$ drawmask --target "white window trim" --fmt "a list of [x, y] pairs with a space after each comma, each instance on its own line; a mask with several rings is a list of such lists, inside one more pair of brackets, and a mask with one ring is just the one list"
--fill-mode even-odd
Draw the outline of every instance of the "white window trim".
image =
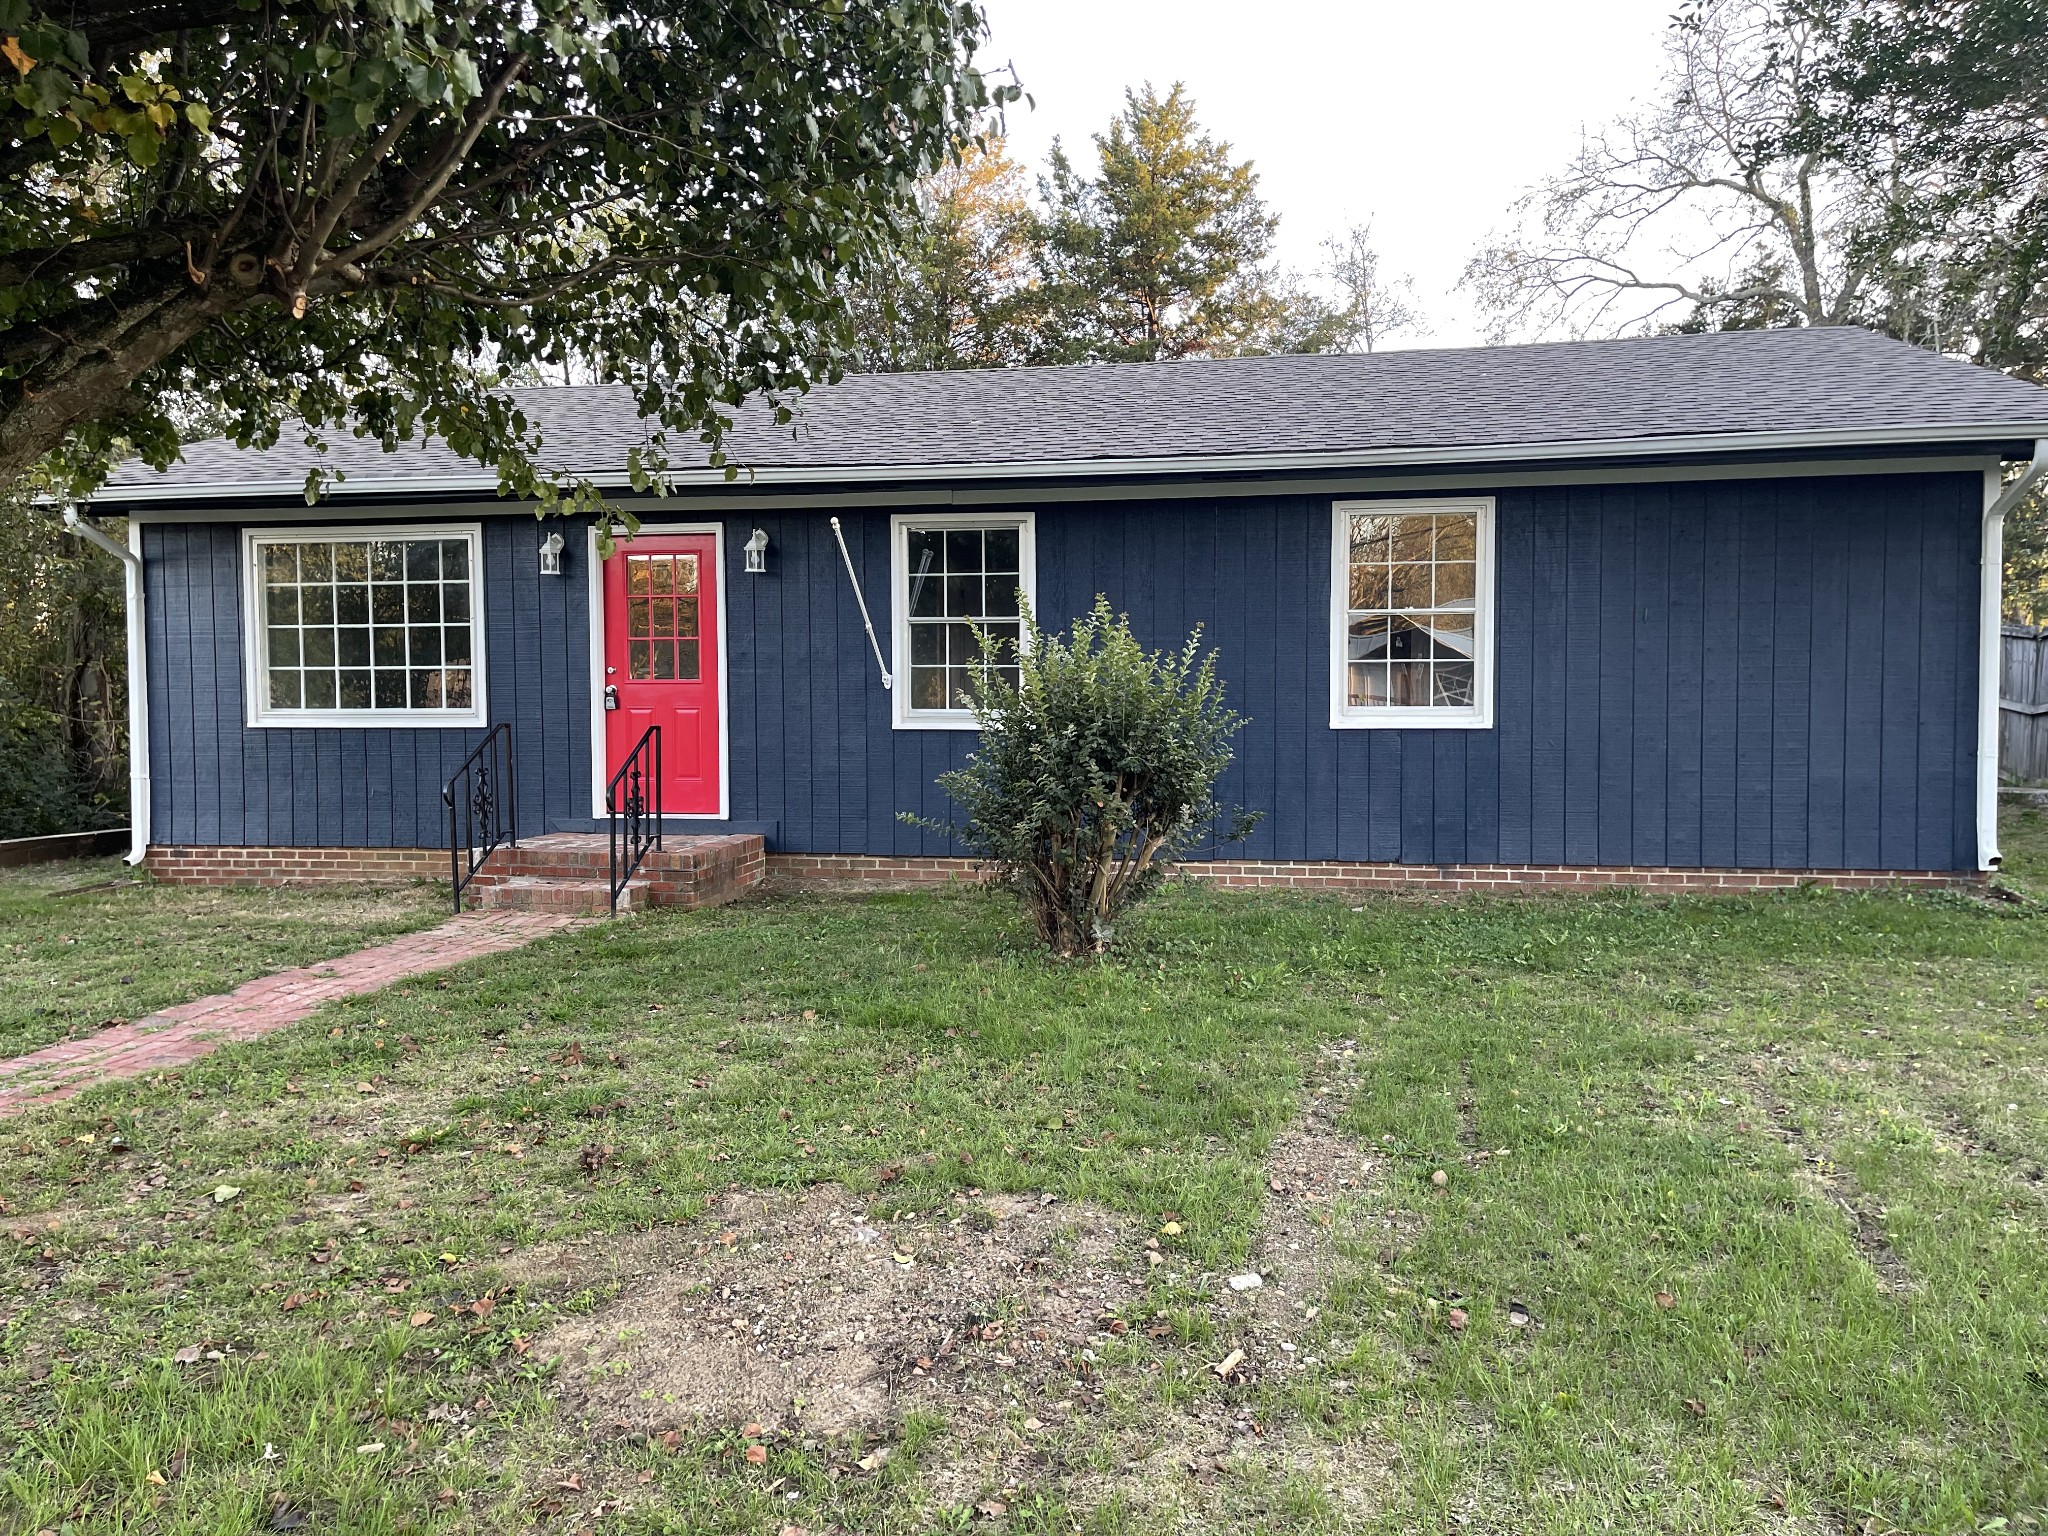
[[977, 730], [972, 711], [957, 709], [936, 710], [916, 709], [910, 705], [908, 542], [912, 529], [955, 527], [993, 528], [1010, 526], [1019, 529], [1019, 584], [1035, 614], [1037, 602], [1035, 574], [1035, 513], [1031, 512], [993, 512], [892, 514], [890, 527], [889, 562], [892, 602], [892, 727], [899, 730]]
[[[1334, 729], [1490, 729], [1494, 722], [1495, 631], [1495, 499], [1491, 497], [1430, 497], [1413, 499], [1353, 499], [1333, 502], [1330, 602], [1330, 726]], [[1465, 512], [1477, 512], [1474, 624], [1474, 703], [1469, 706], [1350, 706], [1347, 695], [1347, 655], [1349, 559], [1349, 517], [1359, 513]]]
[[[725, 529], [723, 522], [665, 522], [652, 517], [640, 524], [633, 537], [709, 535], [714, 539], [717, 680], [719, 721], [718, 759], [719, 801], [715, 812], [666, 811], [662, 821], [722, 821], [730, 819], [730, 753], [731, 721], [729, 697], [727, 594], [730, 573], [727, 565]], [[601, 824], [607, 820], [605, 793], [608, 782], [606, 713], [603, 707], [606, 667], [605, 601], [603, 564], [598, 527], [593, 521], [585, 531], [590, 642], [589, 670], [592, 818]], [[617, 541], [623, 549], [632, 541], [621, 534]]]
[[[293, 525], [244, 529], [242, 538], [245, 723], [252, 728], [346, 728], [451, 729], [488, 723], [482, 528], [481, 522], [410, 524], [369, 524], [314, 528]], [[408, 538], [448, 539], [466, 537], [471, 549], [472, 708], [465, 711], [426, 711], [377, 709], [282, 709], [269, 707], [262, 575], [256, 547], [263, 542], [355, 542], [367, 539]]]

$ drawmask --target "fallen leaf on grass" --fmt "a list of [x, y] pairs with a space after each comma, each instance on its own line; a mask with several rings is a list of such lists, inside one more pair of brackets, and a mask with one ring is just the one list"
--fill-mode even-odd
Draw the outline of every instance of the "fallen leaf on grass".
[[871, 1472], [877, 1471], [889, 1461], [892, 1452], [890, 1447], [882, 1446], [860, 1459], [857, 1464], [861, 1470]]
[[1164, 1222], [1160, 1230], [1163, 1235], [1170, 1237], [1181, 1235], [1183, 1229], [1181, 1223], [1174, 1219]]
[[239, 1197], [243, 1192], [241, 1187], [223, 1184], [216, 1187], [212, 1192], [211, 1197], [216, 1204], [224, 1204]]
[[1676, 1304], [1675, 1296], [1668, 1290], [1660, 1289], [1654, 1295], [1653, 1299], [1656, 1306], [1661, 1310], [1672, 1310]]
[[1686, 1398], [1683, 1405], [1694, 1417], [1704, 1417], [1706, 1413], [1706, 1406], [1702, 1400], [1695, 1398]]
[[572, 1473], [571, 1475], [558, 1481], [556, 1486], [561, 1490], [582, 1492], [582, 1486], [580, 1480], [580, 1473]]
[[412, 1313], [409, 1319], [410, 1325], [416, 1328], [426, 1326], [432, 1323], [434, 1315], [431, 1311], [422, 1310]]
[[1461, 1332], [1467, 1327], [1469, 1319], [1465, 1308], [1451, 1307], [1447, 1314], [1447, 1322], [1453, 1331]]
[[360, 1455], [372, 1455], [380, 1453], [386, 1449], [384, 1442], [369, 1442], [355, 1447], [356, 1453]]
[[197, 1363], [201, 1357], [202, 1351], [201, 1346], [196, 1344], [183, 1347], [176, 1351], [172, 1357], [174, 1364], [187, 1365]]
[[996, 1519], [1002, 1517], [1007, 1511], [1007, 1506], [1003, 1501], [995, 1499], [987, 1499], [975, 1505], [976, 1512], [990, 1519]]
[[748, 1463], [754, 1465], [760, 1465], [765, 1464], [768, 1454], [766, 1447], [759, 1444], [751, 1444], [746, 1449], [745, 1458]]

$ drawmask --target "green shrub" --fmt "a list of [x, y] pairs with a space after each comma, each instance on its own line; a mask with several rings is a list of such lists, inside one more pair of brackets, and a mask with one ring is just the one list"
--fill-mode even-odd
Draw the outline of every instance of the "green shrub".
[[[965, 814], [964, 825], [945, 828], [1022, 892], [1044, 942], [1064, 956], [1108, 948], [1118, 916], [1157, 887], [1171, 862], [1209, 834], [1224, 842], [1242, 840], [1257, 818], [1219, 805], [1213, 794], [1243, 720], [1225, 707], [1212, 653], [1201, 654], [1199, 628], [1178, 652], [1147, 652], [1101, 595], [1090, 613], [1074, 622], [1070, 638], [1045, 633], [1027, 610], [1015, 685], [991, 665], [972, 701], [981, 741], [966, 766], [939, 779]], [[1010, 656], [990, 656], [984, 636], [984, 661], [1008, 664]]]

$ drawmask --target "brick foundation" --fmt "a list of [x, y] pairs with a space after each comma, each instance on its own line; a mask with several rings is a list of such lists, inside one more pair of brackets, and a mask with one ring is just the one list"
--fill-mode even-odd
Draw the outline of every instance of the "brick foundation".
[[984, 883], [988, 877], [973, 860], [954, 858], [915, 858], [795, 853], [770, 853], [767, 857], [767, 878], [770, 885], [867, 884], [886, 886], [940, 885], [955, 883]]
[[[1745, 891], [1794, 888], [1810, 883], [1851, 891], [1899, 887], [1947, 888], [1980, 884], [1983, 877], [1974, 871], [1751, 869], [1703, 869], [1621, 866], [1597, 867], [1542, 865], [1411, 865], [1342, 861], [1194, 861], [1177, 866], [1178, 874], [1228, 887], [1344, 892], [1404, 890], [1440, 894], [1627, 887], [1669, 892]], [[987, 878], [972, 860], [771, 853], [767, 860], [769, 882], [786, 886], [814, 884], [917, 886], [958, 882], [979, 883]]]
[[451, 867], [446, 849], [414, 848], [327, 848], [268, 846], [194, 846], [150, 846], [143, 867], [156, 878], [170, 883], [229, 886], [278, 886], [321, 883], [403, 884], [419, 880], [447, 882]]
[[[1473, 865], [1412, 865], [1341, 861], [1195, 861], [1178, 866], [1179, 874], [1229, 887], [1351, 892], [1401, 890], [1441, 894], [1625, 887], [1671, 892], [1700, 892], [1787, 889], [1810, 883], [1848, 890], [1970, 887], [1984, 879], [1975, 871], [1773, 869], [1697, 869], [1639, 866]], [[982, 883], [987, 877], [971, 859], [760, 852], [759, 840], [695, 839], [677, 838], [677, 847], [646, 870], [658, 904], [702, 905], [735, 898], [765, 879], [777, 887], [828, 885], [887, 887]], [[252, 886], [328, 883], [400, 884], [416, 880], [447, 881], [449, 856], [441, 849], [152, 846], [144, 865], [156, 878], [175, 883]], [[526, 873], [508, 862], [503, 873]]]
[[[451, 863], [446, 849], [151, 846], [143, 865], [153, 876], [168, 883], [253, 887], [343, 883], [391, 886], [422, 880], [447, 886]], [[496, 851], [468, 888], [472, 903], [580, 912], [594, 910], [587, 887], [593, 883], [608, 898], [608, 845], [604, 834], [554, 834], [524, 839], [519, 847]], [[766, 868], [762, 839], [757, 835], [671, 836], [665, 849], [648, 853], [625, 904], [696, 907], [720, 904], [741, 897], [761, 882]], [[505, 899], [507, 887], [522, 887], [516, 900]]]

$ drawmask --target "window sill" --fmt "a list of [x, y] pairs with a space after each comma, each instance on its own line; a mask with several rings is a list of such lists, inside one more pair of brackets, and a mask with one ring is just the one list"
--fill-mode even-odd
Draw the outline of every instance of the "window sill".
[[245, 721], [250, 729], [464, 729], [483, 727], [489, 723], [481, 711], [435, 713], [420, 711], [335, 710], [331, 711], [267, 711]]
[[924, 731], [976, 731], [980, 727], [971, 714], [912, 711], [895, 715], [892, 719], [892, 729], [899, 730]]
[[1399, 730], [1475, 730], [1492, 729], [1493, 722], [1490, 711], [1407, 707], [1391, 707], [1377, 710], [1334, 710], [1330, 720], [1331, 729]]

